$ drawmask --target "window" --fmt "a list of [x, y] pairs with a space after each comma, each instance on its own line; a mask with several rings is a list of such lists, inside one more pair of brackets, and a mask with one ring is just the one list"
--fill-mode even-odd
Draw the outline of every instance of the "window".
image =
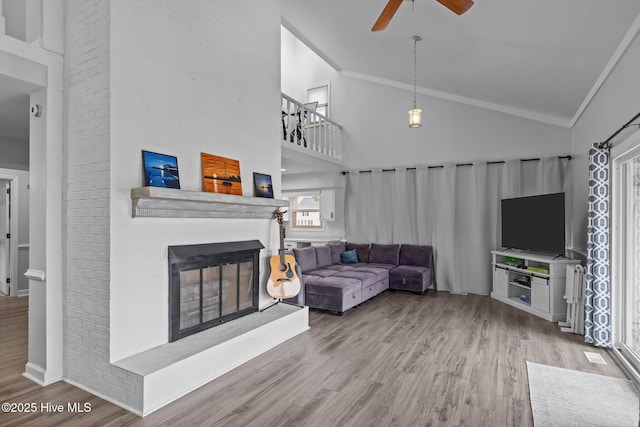
[[316, 112], [328, 118], [329, 116], [330, 90], [330, 86], [329, 82], [314, 85], [306, 89], [306, 94], [307, 102], [317, 102]]
[[291, 229], [306, 230], [323, 230], [324, 225], [322, 220], [320, 218], [320, 193], [314, 193], [312, 194], [298, 195], [290, 197]]

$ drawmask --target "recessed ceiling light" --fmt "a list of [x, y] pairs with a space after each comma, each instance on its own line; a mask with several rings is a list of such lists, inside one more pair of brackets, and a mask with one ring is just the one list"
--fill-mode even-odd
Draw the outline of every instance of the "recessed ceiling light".
[[282, 173], [283, 172], [287, 170], [285, 168], [281, 168]]

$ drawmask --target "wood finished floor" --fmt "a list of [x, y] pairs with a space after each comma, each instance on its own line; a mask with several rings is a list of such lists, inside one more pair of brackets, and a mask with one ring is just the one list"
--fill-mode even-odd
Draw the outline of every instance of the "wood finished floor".
[[[484, 296], [464, 296], [432, 291], [424, 296], [398, 292], [386, 292], [340, 316], [314, 311], [309, 314], [311, 329], [146, 417], [141, 418], [63, 382], [43, 388], [22, 377], [27, 357], [27, 298], [0, 298], [0, 402], [45, 403], [89, 402], [93, 411], [82, 414], [0, 414], [0, 426], [293, 426], [528, 426], [533, 425], [528, 391], [526, 361], [623, 378], [623, 373], [604, 350], [585, 345], [580, 336], [560, 332], [558, 326]], [[585, 357], [584, 350], [600, 353], [608, 365], [590, 364]]]

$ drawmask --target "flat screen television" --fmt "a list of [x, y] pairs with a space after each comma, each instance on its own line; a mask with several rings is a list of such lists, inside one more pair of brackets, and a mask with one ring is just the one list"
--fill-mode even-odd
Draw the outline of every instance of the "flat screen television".
[[565, 209], [564, 193], [551, 194], [505, 199], [501, 200], [502, 246], [508, 248], [562, 255], [565, 255]]

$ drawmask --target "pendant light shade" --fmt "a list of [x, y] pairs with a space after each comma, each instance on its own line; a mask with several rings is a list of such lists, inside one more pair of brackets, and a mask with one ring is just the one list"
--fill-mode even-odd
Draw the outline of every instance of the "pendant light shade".
[[420, 127], [422, 124], [422, 110], [418, 108], [417, 107], [416, 109], [414, 104], [414, 108], [408, 111], [409, 117], [409, 127], [414, 128]]
[[423, 39], [419, 36], [415, 35], [411, 37], [414, 41], [414, 87], [413, 108], [408, 111], [409, 117], [409, 127], [414, 128], [419, 128], [422, 124], [422, 110], [416, 107], [416, 103], [417, 83], [416, 85], [417, 69], [417, 42]]

